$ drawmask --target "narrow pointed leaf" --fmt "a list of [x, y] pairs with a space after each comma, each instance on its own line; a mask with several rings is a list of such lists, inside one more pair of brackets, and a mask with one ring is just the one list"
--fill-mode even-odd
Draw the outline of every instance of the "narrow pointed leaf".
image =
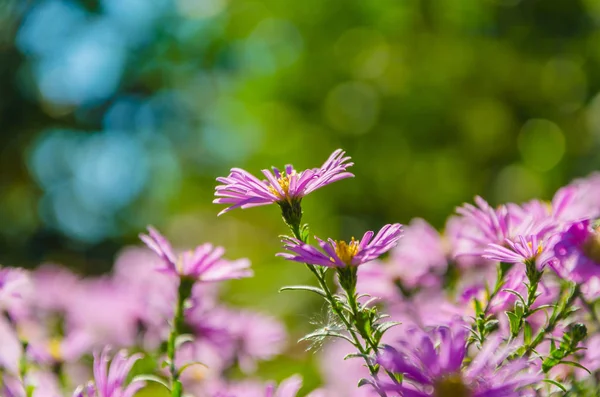
[[144, 374], [136, 376], [132, 379], [132, 382], [141, 381], [153, 382], [159, 384], [163, 386], [168, 390], [172, 390], [171, 389], [166, 381], [160, 377], [148, 374]]
[[327, 296], [325, 292], [321, 289], [317, 287], [311, 286], [298, 285], [294, 286], [285, 286], [280, 289], [279, 292], [286, 291], [307, 291], [319, 294], [320, 296], [325, 297]]

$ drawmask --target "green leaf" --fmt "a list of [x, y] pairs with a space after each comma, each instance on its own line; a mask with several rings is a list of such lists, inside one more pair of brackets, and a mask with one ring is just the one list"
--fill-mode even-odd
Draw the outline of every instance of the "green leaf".
[[547, 373], [548, 371], [559, 363], [559, 360], [549, 357], [545, 359], [544, 360], [542, 364], [542, 369], [544, 373]]
[[554, 380], [550, 379], [543, 379], [543, 381], [551, 384], [557, 387], [562, 391], [566, 393], [567, 391], [567, 389], [560, 383]]
[[496, 319], [490, 319], [485, 323], [485, 327], [484, 327], [487, 333], [490, 333], [497, 329], [499, 325], [499, 321]]
[[532, 333], [532, 329], [530, 324], [526, 321], [525, 320], [524, 329], [524, 342], [527, 346], [528, 345], [531, 343]]
[[401, 324], [401, 322], [392, 321], [388, 321], [377, 325], [376, 327], [376, 331], [382, 333], [382, 334], [386, 332], [388, 330], [393, 327]]
[[530, 310], [530, 315], [537, 312], [541, 310], [547, 309], [554, 308], [555, 305], [553, 304], [545, 304], [547, 305], [542, 305], [537, 307], [534, 309]]
[[323, 297], [327, 297], [326, 292], [321, 289], [317, 287], [311, 286], [300, 285], [296, 285], [294, 286], [285, 286], [280, 289], [279, 292], [286, 291], [296, 291], [300, 290], [303, 291], [307, 291], [319, 294]]
[[474, 299], [475, 310], [476, 316], [477, 316], [483, 313], [483, 309], [481, 303], [478, 299]]
[[364, 386], [365, 385], [374, 385], [373, 381], [370, 380], [365, 378], [361, 378], [358, 382], [357, 386], [360, 387]]
[[395, 380], [398, 384], [402, 384], [404, 378], [404, 374], [402, 373], [398, 373], [388, 372], [390, 371], [386, 372], [391, 375], [395, 378]]
[[180, 375], [187, 369], [192, 366], [199, 365], [205, 368], [209, 368], [208, 367], [207, 365], [203, 363], [198, 361], [193, 361], [195, 362], [191, 362], [187, 363], [180, 368], [179, 367], [178, 374]]
[[510, 289], [503, 289], [502, 291], [510, 293], [516, 296], [523, 304], [524, 305], [526, 304], [525, 300], [522, 295], [518, 292], [514, 290]]
[[525, 307], [523, 303], [519, 301], [518, 300], [515, 304], [514, 312], [518, 318], [522, 318], [525, 312]]
[[367, 362], [373, 361], [372, 360], [372, 358], [368, 355], [360, 353], [351, 353], [344, 356], [343, 360], [345, 360], [353, 358], [362, 358]]
[[147, 374], [143, 374], [141, 375], [135, 376], [132, 380], [132, 382], [139, 381], [147, 381], [157, 383], [163, 386], [168, 390], [172, 390], [171, 389], [167, 382], [161, 378], [153, 375]]
[[511, 312], [506, 312], [509, 322], [510, 331], [512, 335], [518, 335], [520, 328], [520, 319], [515, 313]]
[[340, 333], [336, 331], [325, 329], [320, 329], [313, 332], [302, 337], [299, 341], [303, 341], [313, 339], [317, 339], [327, 337], [335, 337], [347, 340], [349, 342], [354, 345], [355, 343], [351, 338], [344, 334]]
[[562, 360], [558, 363], [563, 364], [564, 364], [576, 367], [584, 370], [589, 374], [591, 375], [591, 372], [584, 366], [579, 363], [571, 361]]
[[363, 307], [367, 307], [371, 305], [373, 303], [379, 300], [381, 300], [381, 298], [377, 297], [372, 297], [366, 301], [362, 304]]
[[175, 341], [175, 347], [178, 348], [184, 344], [186, 343], [193, 342], [195, 339], [193, 335], [189, 334], [184, 334], [177, 336], [177, 337]]

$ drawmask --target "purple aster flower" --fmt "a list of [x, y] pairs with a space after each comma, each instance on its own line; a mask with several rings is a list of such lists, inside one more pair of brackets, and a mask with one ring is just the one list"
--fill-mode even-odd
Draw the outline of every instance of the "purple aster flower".
[[556, 227], [548, 216], [539, 220], [532, 214], [515, 204], [502, 205], [495, 209], [477, 195], [475, 202], [477, 206], [466, 204], [462, 207], [457, 208], [457, 213], [462, 216], [460, 227], [454, 231], [457, 235], [453, 236], [454, 256], [470, 255], [481, 256], [489, 244], [503, 245], [506, 239], [513, 239], [517, 236], [534, 234], [539, 237], [543, 236]]
[[554, 259], [553, 241], [555, 240], [555, 236], [545, 241], [534, 235], [524, 236], [519, 235], [515, 241], [508, 239], [505, 240], [506, 246], [495, 244], [491, 244], [485, 249], [483, 257], [487, 259], [514, 264], [520, 263], [525, 264], [530, 262], [534, 262], [540, 270]]
[[306, 195], [322, 187], [345, 178], [355, 176], [345, 170], [354, 164], [349, 161], [351, 157], [344, 157], [345, 153], [342, 149], [335, 150], [321, 168], [309, 169], [299, 172], [290, 165], [286, 165], [284, 173], [274, 167], [272, 172], [268, 170], [261, 170], [267, 179], [262, 181], [243, 169], [233, 168], [229, 176], [216, 178], [218, 182], [223, 183], [215, 188], [217, 198], [212, 203], [227, 204], [231, 205], [219, 213], [220, 215], [236, 208], [245, 208], [283, 202], [291, 203], [300, 200]]
[[377, 361], [387, 370], [404, 375], [404, 380], [401, 384], [380, 382], [381, 389], [399, 392], [406, 397], [452, 396], [457, 397], [516, 397], [521, 395], [523, 389], [542, 377], [531, 372], [526, 360], [504, 361], [509, 352], [507, 348], [499, 349], [501, 338], [491, 339], [467, 366], [463, 368], [463, 362], [467, 354], [466, 342], [469, 332], [460, 322], [449, 325], [438, 327], [428, 332], [415, 328], [407, 330], [406, 336], [393, 346], [386, 346]]
[[285, 237], [283, 241], [286, 249], [293, 253], [279, 253], [277, 255], [289, 260], [317, 265], [342, 268], [352, 266], [357, 266], [366, 263], [375, 259], [395, 246], [402, 235], [402, 226], [399, 224], [388, 224], [381, 229], [376, 235], [371, 231], [366, 232], [361, 240], [355, 240], [354, 238], [348, 243], [344, 241], [335, 241], [331, 239], [324, 241], [315, 236], [316, 239], [323, 252], [308, 244], [306, 244], [297, 239], [289, 237]]
[[558, 261], [555, 269], [562, 277], [579, 282], [585, 281], [592, 276], [600, 277], [600, 227], [593, 227], [588, 219], [580, 222], [576, 222], [569, 226], [560, 236], [559, 240], [554, 247], [554, 253]]
[[233, 261], [229, 261], [222, 258], [225, 250], [221, 247], [214, 247], [211, 243], [206, 243], [199, 246], [194, 250], [186, 251], [179, 255], [175, 254], [168, 240], [152, 227], [148, 227], [148, 235], [141, 234], [140, 239], [162, 259], [165, 266], [157, 270], [180, 277], [192, 278], [204, 282], [220, 281], [230, 279], [236, 279], [253, 276], [253, 272], [250, 268], [250, 262], [246, 259], [241, 259]]
[[111, 360], [109, 356], [110, 349], [106, 347], [99, 353], [94, 353], [94, 362], [93, 367], [94, 381], [84, 386], [81, 386], [74, 392], [73, 397], [131, 397], [146, 385], [141, 381], [135, 381], [125, 386], [125, 383], [130, 371], [137, 360], [141, 358], [141, 354], [136, 354], [129, 356], [123, 350], [117, 353]]

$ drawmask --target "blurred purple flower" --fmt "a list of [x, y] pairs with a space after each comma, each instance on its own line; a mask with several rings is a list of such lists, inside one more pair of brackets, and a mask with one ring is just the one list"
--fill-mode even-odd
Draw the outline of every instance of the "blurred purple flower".
[[24, 270], [19, 268], [0, 267], [0, 310], [5, 310], [13, 317], [18, 317], [22, 312], [24, 303], [31, 294], [32, 290], [31, 285], [30, 274]]
[[280, 383], [278, 387], [273, 383], [267, 385], [265, 392], [265, 397], [295, 397], [302, 386], [302, 379], [299, 375], [295, 375], [291, 377], [284, 380]]
[[405, 229], [401, 240], [395, 248], [390, 251], [390, 255], [386, 264], [391, 274], [405, 286], [411, 288], [419, 286], [437, 286], [441, 284], [441, 276], [445, 271], [447, 267], [446, 249], [438, 232], [428, 223], [422, 219], [413, 219]]
[[585, 281], [591, 277], [600, 277], [600, 227], [592, 227], [591, 223], [588, 219], [584, 221], [576, 222], [569, 226], [560, 236], [559, 240], [554, 247], [554, 254], [558, 260], [555, 269], [561, 277], [579, 282]]
[[18, 376], [14, 376], [8, 375], [10, 376], [3, 376], [2, 382], [0, 382], [0, 390], [2, 397], [26, 397], [26, 391], [22, 381]]
[[103, 277], [83, 280], [80, 284], [80, 290], [78, 295], [71, 303], [68, 309], [67, 339], [72, 349], [77, 343], [77, 339], [81, 345], [86, 339], [92, 347], [100, 347], [106, 345], [111, 345], [120, 347], [130, 346], [136, 343], [140, 322], [144, 314], [144, 308], [128, 286], [115, 282], [112, 278]]
[[310, 396], [333, 397], [372, 397], [377, 395], [372, 387], [358, 387], [356, 386], [361, 378], [369, 378], [369, 372], [362, 359], [344, 359], [348, 354], [355, 353], [355, 348], [349, 344], [343, 343], [326, 343], [320, 353], [319, 368], [324, 384], [322, 389], [318, 391], [314, 391]]
[[213, 389], [218, 389], [208, 393], [213, 397], [296, 397], [298, 392], [302, 386], [302, 378], [298, 375], [294, 375], [280, 382], [279, 386], [272, 382], [265, 386], [261, 383], [250, 381], [245, 381], [229, 384], [219, 384], [213, 385]]
[[349, 162], [350, 157], [344, 157], [345, 152], [339, 149], [332, 153], [325, 163], [319, 168], [305, 170], [298, 173], [291, 165], [286, 165], [284, 172], [280, 172], [276, 167], [272, 172], [268, 170], [262, 170], [267, 180], [260, 180], [243, 169], [233, 168], [229, 176], [216, 178], [218, 182], [223, 183], [215, 188], [216, 199], [212, 203], [231, 205], [219, 213], [219, 216], [236, 208], [246, 208], [270, 204], [285, 201], [291, 203], [320, 188], [337, 181], [355, 176], [345, 170], [354, 164]]
[[242, 370], [247, 373], [255, 371], [257, 361], [270, 359], [283, 350], [287, 337], [284, 326], [274, 318], [260, 313], [248, 311], [238, 311], [223, 307], [207, 308], [195, 307], [186, 312], [186, 322], [194, 329], [197, 340], [205, 340], [215, 346], [221, 354], [223, 360], [233, 364], [237, 362]]
[[177, 294], [177, 278], [167, 277], [154, 270], [162, 265], [162, 261], [150, 249], [138, 247], [128, 247], [119, 253], [113, 267], [113, 275], [112, 280], [118, 289], [126, 291], [131, 296], [126, 296], [137, 309], [137, 312], [141, 334], [141, 343], [147, 350], [153, 350], [158, 347], [161, 342], [167, 338], [169, 330], [168, 319], [172, 318]]
[[13, 326], [9, 322], [6, 318], [0, 317], [0, 371], [3, 373], [17, 375], [19, 370], [19, 365], [23, 352], [22, 345]]
[[463, 369], [463, 362], [467, 352], [466, 343], [469, 330], [461, 323], [454, 323], [449, 326], [442, 326], [426, 332], [416, 328], [408, 329], [404, 338], [392, 346], [387, 346], [377, 360], [386, 370], [405, 375], [403, 384], [378, 382], [383, 390], [395, 391], [411, 397], [447, 396], [492, 397], [516, 397], [522, 395], [520, 390], [543, 378], [542, 376], [531, 372], [526, 360], [516, 360], [502, 363], [508, 354], [507, 348], [499, 350], [501, 338], [490, 340], [470, 363]]
[[184, 252], [178, 256], [176, 256], [168, 240], [152, 227], [148, 227], [148, 235], [140, 234], [140, 239], [163, 260], [164, 267], [158, 269], [159, 271], [179, 277], [191, 278], [203, 282], [209, 282], [243, 278], [252, 276], [253, 272], [250, 268], [250, 262], [246, 259], [241, 259], [233, 261], [229, 261], [222, 258], [225, 250], [221, 247], [213, 247], [211, 243], [206, 243], [199, 246], [194, 250], [189, 250]]
[[361, 240], [352, 239], [349, 243], [342, 241], [337, 242], [331, 239], [324, 241], [314, 236], [324, 253], [312, 246], [292, 237], [286, 237], [282, 240], [284, 244], [284, 248], [293, 253], [280, 253], [276, 255], [286, 259], [299, 262], [330, 267], [339, 267], [358, 266], [371, 261], [388, 251], [396, 245], [402, 235], [402, 226], [399, 224], [387, 224], [376, 235], [371, 231], [366, 232]]
[[110, 348], [106, 347], [99, 353], [94, 353], [94, 366], [93, 364], [94, 381], [84, 386], [81, 386], [74, 392], [73, 397], [132, 397], [138, 391], [146, 385], [141, 381], [135, 381], [126, 386], [124, 386], [130, 371], [137, 360], [141, 358], [141, 354], [135, 354], [130, 356], [124, 351], [119, 351], [111, 360], [109, 356]]

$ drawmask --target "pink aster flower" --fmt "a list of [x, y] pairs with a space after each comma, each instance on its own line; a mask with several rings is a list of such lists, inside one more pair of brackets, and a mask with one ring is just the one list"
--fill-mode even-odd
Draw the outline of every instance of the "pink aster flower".
[[381, 381], [379, 386], [384, 390], [395, 391], [411, 397], [447, 396], [492, 397], [517, 397], [522, 395], [522, 389], [541, 379], [540, 375], [532, 373], [526, 360], [504, 361], [509, 352], [507, 348], [499, 349], [501, 338], [491, 339], [467, 366], [462, 366], [467, 353], [466, 343], [469, 332], [461, 323], [455, 323], [448, 326], [438, 327], [428, 332], [415, 328], [409, 329], [404, 337], [393, 346], [386, 346], [378, 359], [383, 368], [398, 374], [404, 374], [404, 381], [400, 384]]
[[230, 279], [236, 279], [252, 276], [253, 272], [250, 268], [250, 262], [246, 259], [241, 259], [233, 261], [229, 261], [222, 258], [225, 250], [221, 247], [214, 247], [211, 243], [206, 243], [199, 246], [194, 250], [186, 251], [179, 255], [175, 254], [168, 240], [152, 227], [148, 227], [148, 235], [141, 234], [140, 239], [163, 260], [165, 266], [157, 270], [180, 277], [191, 278], [204, 282], [220, 281]]
[[231, 205], [219, 213], [220, 215], [236, 208], [245, 208], [283, 202], [291, 203], [300, 200], [306, 195], [322, 187], [345, 178], [355, 176], [345, 170], [354, 164], [349, 161], [351, 157], [344, 157], [345, 152], [340, 149], [334, 151], [324, 164], [320, 168], [310, 169], [298, 172], [290, 165], [286, 165], [283, 173], [275, 167], [272, 172], [268, 170], [261, 170], [267, 179], [262, 181], [243, 169], [233, 168], [229, 176], [216, 178], [218, 182], [223, 183], [215, 188], [216, 199], [212, 203]]
[[556, 227], [550, 218], [536, 219], [536, 215], [532, 214], [515, 204], [502, 205], [495, 209], [490, 206], [485, 200], [477, 196], [475, 200], [476, 206], [469, 204], [457, 208], [456, 212], [462, 216], [460, 228], [454, 231], [457, 235], [453, 238], [455, 256], [470, 255], [481, 256], [489, 244], [503, 245], [507, 238], [513, 240], [516, 236], [534, 234], [539, 237], [543, 236]]
[[283, 238], [284, 248], [292, 253], [280, 253], [276, 255], [286, 259], [299, 262], [330, 267], [340, 267], [358, 266], [375, 259], [395, 246], [402, 235], [402, 226], [399, 224], [388, 224], [381, 229], [376, 235], [371, 231], [366, 232], [361, 240], [355, 240], [354, 238], [348, 243], [344, 241], [335, 241], [331, 239], [324, 241], [315, 236], [316, 239], [323, 252], [308, 244], [306, 244], [295, 238], [287, 237]]
[[487, 259], [514, 264], [520, 263], [525, 264], [528, 262], [535, 262], [539, 270], [544, 267], [554, 259], [553, 241], [555, 240], [555, 236], [545, 241], [536, 237], [535, 235], [523, 236], [519, 235], [515, 241], [506, 238], [505, 242], [506, 246], [495, 244], [491, 244], [485, 249], [483, 257]]
[[137, 360], [141, 358], [141, 354], [135, 354], [130, 356], [124, 351], [118, 352], [111, 360], [109, 356], [110, 348], [104, 348], [101, 353], [94, 353], [94, 362], [93, 366], [94, 380], [85, 386], [81, 386], [74, 392], [73, 397], [131, 397], [146, 385], [141, 381], [134, 381], [125, 387], [125, 383], [130, 371]]
[[554, 252], [558, 262], [555, 268], [562, 277], [579, 282], [585, 281], [592, 276], [600, 277], [600, 227], [593, 228], [589, 220], [579, 222], [575, 222], [570, 226], [560, 235], [560, 240], [554, 245]]

